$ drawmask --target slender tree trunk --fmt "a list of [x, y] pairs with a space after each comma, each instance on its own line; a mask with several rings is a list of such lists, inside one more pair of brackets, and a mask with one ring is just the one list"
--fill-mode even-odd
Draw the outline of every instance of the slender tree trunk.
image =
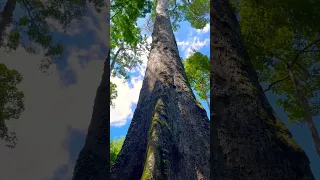
[[206, 102], [209, 108], [210, 108], [210, 104], [207, 98], [206, 101]]
[[302, 90], [299, 88], [300, 86], [299, 80], [297, 78], [290, 68], [288, 70], [290, 78], [293, 83], [296, 92], [297, 92], [299, 100], [301, 103], [304, 110], [305, 116], [305, 118], [304, 119], [309, 127], [312, 136], [314, 141], [316, 150], [319, 156], [320, 156], [320, 138], [317, 130], [313, 121], [308, 100], [305, 96]]
[[111, 74], [114, 68], [115, 64], [116, 61], [120, 52], [123, 48], [124, 47], [120, 47], [116, 53], [114, 57], [110, 66], [110, 77], [111, 75]]
[[5, 5], [3, 10], [0, 14], [0, 47], [2, 46], [3, 40], [3, 36], [7, 26], [11, 24], [14, 10], [15, 10], [17, 0], [7, 0], [6, 5]]
[[[109, 175], [110, 165], [110, 158], [108, 153], [110, 150], [110, 103], [108, 102], [108, 98], [110, 101], [110, 77], [109, 73], [110, 69], [109, 62], [110, 64], [110, 38], [109, 34], [110, 32], [110, 21], [107, 21], [107, 27], [106, 31], [108, 39], [106, 39], [108, 51], [107, 57], [105, 61], [105, 65], [103, 70], [102, 79], [96, 93], [96, 98], [95, 96], [93, 111], [90, 124], [88, 130], [84, 146], [80, 152], [77, 159], [73, 174], [72, 180], [103, 180], [108, 179]], [[110, 19], [110, 1], [108, 0], [105, 5], [106, 11], [107, 19]]]
[[128, 132], [122, 148], [114, 165], [111, 169], [110, 176], [111, 180], [144, 180], [148, 179], [163, 180], [168, 179], [173, 180], [210, 179], [209, 159], [210, 155], [209, 147], [210, 143], [209, 138], [209, 121], [205, 110], [197, 102], [188, 82], [178, 51], [168, 14], [168, 0], [157, 0], [156, 16], [152, 38], [152, 42], [150, 54], [146, 72], [136, 109]]
[[211, 80], [211, 94], [212, 98], [211, 109], [211, 139], [211, 171], [210, 178], [216, 180], [254, 180], [315, 180], [310, 168], [309, 161], [304, 151], [296, 144], [289, 131], [281, 121], [277, 118], [264, 93], [243, 44], [239, 25], [230, 5], [229, 0], [211, 0], [211, 20], [213, 27], [211, 27]]

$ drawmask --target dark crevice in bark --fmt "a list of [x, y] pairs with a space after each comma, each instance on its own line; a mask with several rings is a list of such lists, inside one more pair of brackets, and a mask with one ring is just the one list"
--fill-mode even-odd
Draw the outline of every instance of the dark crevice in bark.
[[216, 180], [277, 180], [281, 179], [300, 180], [314, 180], [306, 153], [297, 145], [289, 131], [282, 122], [278, 119], [268, 101], [259, 82], [248, 55], [243, 45], [241, 38], [240, 27], [235, 16], [232, 12], [229, 0], [211, 0], [211, 46], [210, 50], [211, 54], [210, 60], [211, 66], [211, 127], [211, 179]]

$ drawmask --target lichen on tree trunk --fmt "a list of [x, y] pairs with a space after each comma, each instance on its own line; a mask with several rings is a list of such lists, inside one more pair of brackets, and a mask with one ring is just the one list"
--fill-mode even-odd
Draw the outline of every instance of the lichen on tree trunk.
[[180, 59], [177, 46], [168, 14], [168, 0], [157, 0], [156, 15], [153, 31], [151, 49], [144, 79], [137, 106], [123, 146], [115, 163], [111, 170], [110, 178], [113, 180], [124, 179], [122, 180], [172, 179], [176, 180], [195, 179], [202, 176], [205, 180], [210, 178], [209, 160], [210, 158], [209, 121], [205, 111], [198, 103], [193, 93], [187, 80], [183, 65]]
[[281, 180], [285, 179], [296, 180], [314, 180], [306, 154], [296, 143], [288, 130], [282, 122], [277, 118], [264, 93], [242, 42], [240, 28], [235, 15], [232, 11], [229, 0], [211, 0], [211, 61], [211, 114], [211, 143], [211, 179], [218, 180]]

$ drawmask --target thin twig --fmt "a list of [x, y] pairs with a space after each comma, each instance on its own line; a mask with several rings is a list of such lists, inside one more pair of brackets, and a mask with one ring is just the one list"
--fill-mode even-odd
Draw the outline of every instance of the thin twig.
[[175, 2], [175, 7], [171, 10], [169, 10], [170, 12], [174, 12], [177, 7], [177, 0], [173, 1]]
[[268, 88], [263, 91], [266, 92], [270, 90], [271, 90], [272, 87], [276, 84], [285, 80], [290, 76], [288, 75], [285, 76], [285, 77], [270, 84], [269, 84]]

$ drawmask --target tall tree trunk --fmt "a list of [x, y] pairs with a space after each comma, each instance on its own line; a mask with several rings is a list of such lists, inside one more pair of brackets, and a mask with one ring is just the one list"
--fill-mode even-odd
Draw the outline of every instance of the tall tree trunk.
[[15, 10], [17, 0], [7, 0], [6, 5], [5, 5], [3, 10], [0, 14], [0, 48], [3, 42], [3, 36], [7, 26], [11, 24], [14, 10]]
[[[108, 52], [107, 57], [105, 61], [105, 65], [103, 70], [102, 79], [98, 88], [96, 92], [96, 98], [95, 96], [93, 111], [85, 142], [84, 146], [80, 152], [77, 159], [73, 174], [72, 180], [103, 180], [108, 179], [109, 176], [110, 164], [109, 160], [110, 158], [108, 153], [110, 150], [110, 103], [107, 101], [111, 99], [110, 98], [110, 77], [109, 73], [110, 69], [110, 35], [109, 37], [110, 29], [110, 21], [107, 21], [107, 27], [106, 31], [108, 39], [106, 39]], [[107, 19], [110, 19], [110, 2], [111, 1], [107, 0], [105, 6]]]
[[156, 17], [152, 37], [152, 42], [150, 54], [146, 72], [136, 109], [129, 129], [124, 144], [114, 165], [111, 169], [110, 176], [111, 180], [129, 180], [152, 179], [161, 180], [170, 179], [175, 180], [198, 179], [209, 179], [210, 175], [209, 162], [210, 155], [209, 126], [209, 121], [205, 111], [196, 99], [187, 80], [183, 65], [180, 59], [177, 46], [168, 14], [168, 0], [157, 0]]
[[[108, 178], [109, 174], [110, 165], [109, 158], [109, 154], [107, 153], [110, 149], [110, 138], [109, 140], [110, 132], [109, 128], [110, 122], [109, 112], [110, 110], [110, 105], [107, 101], [110, 97], [110, 85], [109, 81], [110, 77], [109, 73], [108, 66], [106, 65], [103, 72], [102, 79], [96, 93], [91, 121], [88, 130], [84, 146], [80, 152], [78, 156], [74, 170], [73, 176], [72, 180], [102, 180]], [[107, 65], [110, 61], [110, 49], [109, 54], [106, 60]]]
[[294, 86], [295, 91], [297, 92], [299, 100], [303, 108], [305, 116], [304, 119], [309, 127], [312, 136], [314, 141], [316, 150], [319, 156], [320, 156], [320, 138], [317, 130], [313, 121], [308, 100], [305, 96], [303, 92], [300, 88], [300, 84], [299, 81], [295, 75], [289, 67], [288, 69], [289, 75]]
[[229, 0], [211, 0], [211, 20], [213, 27], [211, 27], [211, 75], [212, 79], [211, 83], [212, 87], [211, 92], [212, 97], [211, 110], [211, 133], [211, 179], [218, 180], [282, 180], [286, 179], [295, 180], [315, 180], [310, 168], [309, 161], [304, 151], [295, 142], [291, 134], [282, 122], [277, 118], [264, 93], [243, 44], [239, 24], [230, 6]]

